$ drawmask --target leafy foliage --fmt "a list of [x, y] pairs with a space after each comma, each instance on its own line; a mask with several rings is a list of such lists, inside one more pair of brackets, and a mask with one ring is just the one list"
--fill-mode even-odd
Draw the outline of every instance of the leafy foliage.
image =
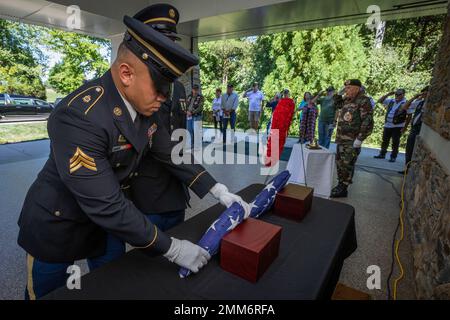
[[82, 84], [85, 79], [98, 77], [108, 70], [109, 66], [108, 60], [101, 55], [100, 49], [109, 46], [109, 41], [75, 33], [70, 33], [57, 30], [50, 30], [46, 38], [46, 43], [50, 49], [62, 55], [62, 60], [56, 64], [49, 72], [49, 84], [58, 91], [63, 94], [67, 94], [74, 90]]
[[40, 76], [42, 73], [42, 69], [41, 65], [45, 64], [45, 58], [40, 50], [34, 42], [28, 40], [40, 36], [40, 29], [38, 28], [4, 20], [0, 20], [0, 92], [6, 92], [16, 94], [31, 95], [45, 99], [45, 88]]

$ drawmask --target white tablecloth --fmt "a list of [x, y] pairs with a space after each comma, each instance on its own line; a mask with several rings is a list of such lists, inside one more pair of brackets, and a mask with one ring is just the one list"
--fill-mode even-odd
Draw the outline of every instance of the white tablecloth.
[[306, 182], [308, 186], [314, 188], [314, 195], [325, 198], [329, 198], [332, 188], [335, 163], [335, 154], [327, 149], [323, 148], [319, 150], [313, 150], [306, 148], [306, 144], [302, 145], [298, 143], [294, 145], [288, 162], [287, 169], [290, 171], [291, 175], [289, 182], [305, 185], [304, 172], [302, 162], [303, 164], [301, 149], [303, 146], [303, 157], [305, 162]]

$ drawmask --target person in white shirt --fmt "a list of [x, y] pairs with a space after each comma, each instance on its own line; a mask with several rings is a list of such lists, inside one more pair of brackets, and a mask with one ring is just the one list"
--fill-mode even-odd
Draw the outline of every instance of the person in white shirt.
[[258, 84], [254, 82], [252, 89], [246, 91], [243, 96], [244, 98], [248, 98], [249, 102], [249, 117], [250, 127], [255, 130], [258, 130], [259, 126], [259, 123], [261, 115], [262, 104], [264, 100], [264, 96], [262, 92], [258, 90]]
[[222, 132], [222, 119], [223, 113], [222, 109], [221, 96], [222, 90], [219, 88], [217, 88], [215, 94], [215, 98], [214, 98], [212, 103], [213, 119], [215, 131], [215, 135], [217, 139], [217, 127], [219, 123], [220, 132]]
[[[373, 158], [380, 159], [384, 159], [391, 139], [392, 137], [392, 150], [389, 162], [395, 162], [398, 152], [402, 130], [405, 125], [406, 116], [406, 112], [401, 108], [406, 102], [404, 89], [397, 89], [395, 92], [393, 91], [381, 97], [378, 101], [378, 103], [382, 103], [386, 108], [386, 116], [380, 153]], [[394, 94], [395, 94], [395, 98], [387, 98]]]

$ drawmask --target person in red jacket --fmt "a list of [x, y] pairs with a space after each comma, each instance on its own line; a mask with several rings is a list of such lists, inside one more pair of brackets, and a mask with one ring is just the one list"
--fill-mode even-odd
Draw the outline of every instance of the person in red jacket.
[[[295, 104], [293, 100], [289, 96], [290, 94], [288, 89], [283, 90], [283, 97], [279, 101], [274, 111], [272, 120], [272, 124], [270, 133], [267, 145], [267, 153], [265, 163], [266, 166], [271, 166], [275, 164], [279, 159], [284, 147], [288, 133], [289, 128], [295, 111]], [[276, 142], [278, 142], [278, 155], [274, 155], [272, 158], [272, 140], [277, 138], [274, 130], [278, 130], [278, 141], [274, 141], [274, 147], [277, 146]]]

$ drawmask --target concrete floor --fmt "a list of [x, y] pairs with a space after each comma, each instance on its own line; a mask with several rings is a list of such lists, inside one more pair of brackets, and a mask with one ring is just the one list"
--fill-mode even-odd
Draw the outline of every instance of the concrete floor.
[[[395, 172], [401, 169], [404, 155], [399, 155], [397, 163], [393, 164], [382, 160], [373, 161], [372, 156], [378, 151], [370, 149], [363, 149], [355, 172], [354, 183], [349, 190], [348, 199], [339, 200], [355, 207], [358, 248], [345, 262], [340, 278], [340, 282], [368, 293], [375, 299], [386, 299], [387, 295], [386, 280], [391, 266], [391, 241], [398, 220], [400, 200], [393, 187], [400, 191], [401, 176]], [[17, 220], [26, 192], [45, 162], [48, 155], [48, 139], [40, 141], [0, 146], [0, 204], [0, 299], [22, 299], [26, 275], [25, 254], [16, 242], [18, 233]], [[259, 174], [260, 165], [209, 165], [205, 166], [217, 180], [227, 185], [231, 191], [235, 192], [252, 183], [263, 183], [266, 177]], [[411, 249], [407, 236], [401, 247], [400, 253], [406, 277], [399, 283], [398, 299], [415, 299], [413, 279]], [[367, 266], [376, 265], [381, 268], [381, 290], [369, 290], [365, 284], [370, 274], [366, 274]], [[193, 194], [191, 203], [192, 208], [187, 211], [187, 218], [191, 217], [217, 202], [209, 195], [200, 200]], [[280, 169], [285, 169], [287, 162], [280, 162]], [[84, 262], [80, 262], [83, 271], [88, 272]], [[295, 139], [289, 139], [287, 145], [295, 143]], [[205, 136], [211, 135], [211, 131], [206, 130]], [[381, 177], [392, 182], [393, 185], [382, 179]], [[393, 278], [397, 276], [397, 270]]]

